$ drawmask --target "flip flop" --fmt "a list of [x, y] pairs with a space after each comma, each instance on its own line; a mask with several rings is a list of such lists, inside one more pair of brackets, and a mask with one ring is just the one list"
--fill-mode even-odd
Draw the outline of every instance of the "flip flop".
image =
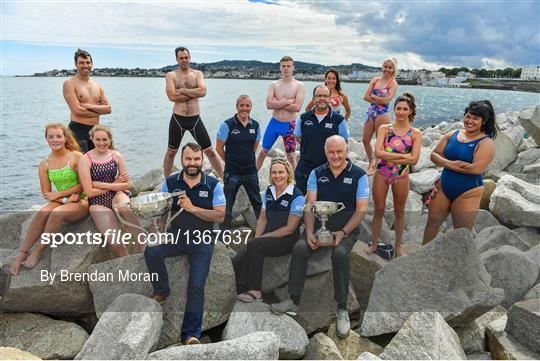
[[[238, 294], [236, 298], [241, 301], [246, 303], [257, 302], [261, 302], [262, 300], [262, 296], [261, 298], [257, 298], [254, 294], [248, 291]], [[249, 299], [245, 299], [240, 296], [245, 295], [250, 297]]]

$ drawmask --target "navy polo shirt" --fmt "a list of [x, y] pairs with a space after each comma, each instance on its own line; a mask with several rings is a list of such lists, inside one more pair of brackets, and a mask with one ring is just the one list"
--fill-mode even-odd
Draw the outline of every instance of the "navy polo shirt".
[[[162, 191], [171, 193], [182, 190], [186, 192], [186, 194], [191, 201], [193, 205], [205, 209], [211, 209], [215, 206], [225, 205], [225, 198], [222, 184], [215, 178], [201, 173], [201, 178], [200, 182], [191, 188], [187, 185], [183, 178], [183, 171], [168, 177], [162, 185]], [[173, 233], [179, 230], [212, 230], [215, 222], [206, 221], [200, 218], [195, 214], [184, 211], [172, 221]], [[178, 197], [174, 197], [171, 210], [172, 214], [176, 213], [179, 209], [178, 202]]]
[[264, 233], [271, 232], [287, 225], [289, 215], [294, 215], [301, 218], [303, 215], [303, 208], [305, 204], [305, 198], [301, 191], [293, 184], [289, 184], [283, 193], [279, 195], [276, 192], [275, 186], [269, 186], [266, 191], [263, 200], [263, 207], [266, 212], [266, 217], [267, 221]]
[[347, 142], [349, 135], [346, 119], [337, 112], [330, 110], [320, 121], [315, 112], [315, 108], [302, 114], [296, 121], [295, 136], [301, 138], [300, 159], [313, 167], [321, 165], [327, 161], [324, 149], [324, 145], [327, 138], [334, 135], [341, 135]]
[[[357, 166], [347, 159], [347, 167], [335, 178], [328, 164], [328, 162], [314, 169], [310, 174], [308, 180], [307, 191], [317, 191], [317, 201], [324, 201], [341, 202], [345, 205], [345, 209], [331, 216], [325, 226], [331, 231], [337, 231], [342, 229], [348, 222], [350, 218], [356, 210], [356, 199], [367, 199], [369, 196], [369, 186], [368, 177], [364, 170]], [[321, 226], [317, 219], [317, 228]]]
[[225, 172], [234, 175], [242, 175], [248, 173], [256, 173], [256, 169], [254, 145], [256, 142], [260, 141], [261, 137], [259, 123], [255, 120], [250, 118], [245, 128], [237, 118], [237, 114], [232, 117], [226, 120], [221, 124], [218, 130], [217, 138], [225, 143]]

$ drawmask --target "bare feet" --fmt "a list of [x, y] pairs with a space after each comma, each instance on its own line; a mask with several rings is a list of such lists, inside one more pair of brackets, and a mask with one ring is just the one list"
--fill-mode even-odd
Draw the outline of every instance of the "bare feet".
[[17, 256], [13, 262], [10, 267], [10, 273], [13, 275], [18, 275], [20, 269], [22, 264], [27, 258], [27, 252], [23, 251], [19, 251]]
[[402, 247], [400, 244], [399, 246], [395, 246], [394, 251], [394, 258], [397, 258], [403, 256], [403, 252]]
[[37, 264], [43, 252], [43, 250], [34, 249], [29, 255], [25, 261], [21, 263], [23, 264], [24, 266], [31, 269], [32, 268]]

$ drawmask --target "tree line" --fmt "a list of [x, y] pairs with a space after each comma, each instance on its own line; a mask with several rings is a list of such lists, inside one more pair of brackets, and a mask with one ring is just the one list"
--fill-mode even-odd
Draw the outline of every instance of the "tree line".
[[520, 78], [522, 70], [522, 68], [514, 68], [508, 67], [504, 69], [489, 70], [485, 69], [479, 69], [475, 68], [471, 69], [465, 67], [447, 68], [442, 68], [438, 69], [448, 77], [457, 76], [460, 71], [469, 72], [476, 75], [476, 77], [481, 78]]

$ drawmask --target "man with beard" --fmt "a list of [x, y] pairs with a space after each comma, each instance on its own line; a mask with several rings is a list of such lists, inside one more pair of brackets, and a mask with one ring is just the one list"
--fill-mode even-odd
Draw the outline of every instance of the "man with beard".
[[209, 242], [203, 234], [213, 235], [214, 222], [222, 223], [225, 215], [225, 200], [222, 184], [216, 179], [202, 173], [203, 157], [203, 150], [197, 143], [188, 143], [182, 148], [181, 153], [183, 171], [168, 177], [161, 187], [163, 192], [175, 192], [182, 191], [186, 193], [174, 198], [171, 213], [176, 213], [181, 207], [183, 211], [172, 222], [171, 231], [174, 237], [175, 242], [146, 248], [144, 254], [148, 271], [158, 275], [158, 279], [152, 282], [154, 292], [151, 297], [162, 305], [170, 294], [169, 280], [164, 258], [182, 255], [187, 255], [189, 264], [189, 274], [185, 312], [181, 330], [181, 342], [185, 344], [198, 344], [201, 335], [204, 301], [204, 289], [209, 270], [213, 252], [213, 240]]

